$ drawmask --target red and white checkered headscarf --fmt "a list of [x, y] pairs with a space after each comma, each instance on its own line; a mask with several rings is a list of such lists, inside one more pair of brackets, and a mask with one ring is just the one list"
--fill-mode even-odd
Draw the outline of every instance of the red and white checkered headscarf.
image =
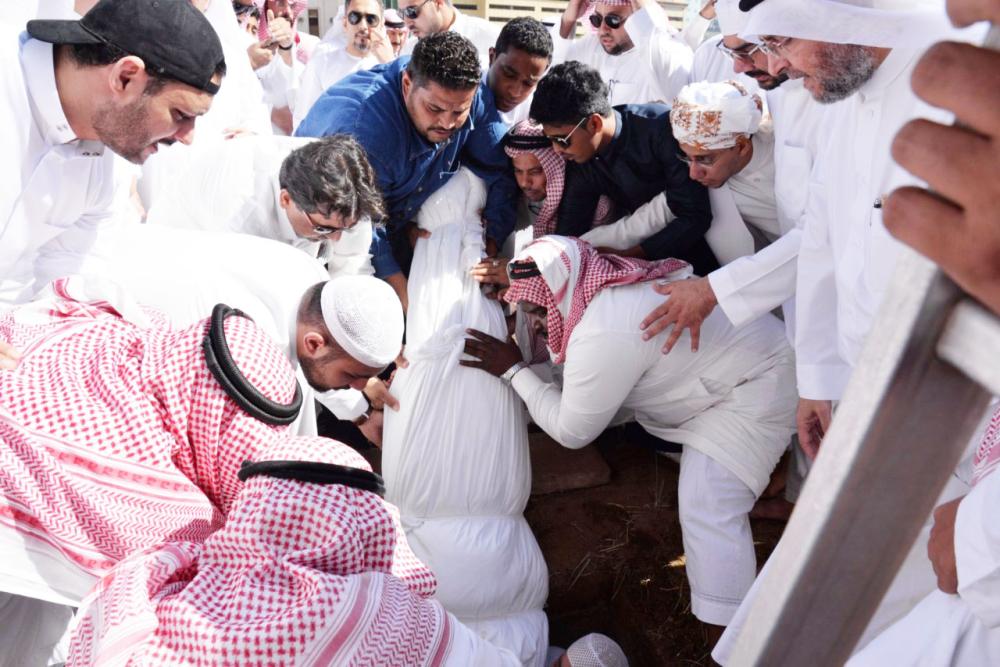
[[[541, 165], [546, 178], [546, 198], [537, 216], [533, 226], [533, 237], [536, 239], [556, 232], [558, 208], [561, 202], [565, 185], [566, 162], [551, 147], [551, 142], [547, 141], [539, 147], [527, 148], [518, 147], [510, 138], [523, 137], [527, 138], [544, 137], [542, 127], [525, 120], [514, 125], [508, 132], [509, 139], [505, 141], [505, 152], [511, 159], [524, 154], [530, 154], [537, 158]], [[605, 195], [599, 200], [593, 224], [595, 226], [608, 223], [612, 207], [611, 202]]]
[[1000, 464], [1000, 404], [998, 404], [994, 411], [990, 422], [985, 431], [975, 454], [972, 484], [974, 485], [993, 472]]
[[547, 342], [556, 364], [564, 362], [570, 336], [582, 317], [589, 303], [602, 289], [659, 279], [680, 280], [690, 276], [692, 271], [688, 263], [675, 259], [648, 261], [598, 253], [594, 247], [580, 239], [553, 235], [544, 237], [528, 245], [510, 264], [533, 261], [542, 275], [518, 279], [512, 275], [509, 287], [503, 297], [509, 303], [525, 301], [547, 308]]
[[[236, 476], [241, 462], [282, 436], [287, 427], [270, 426], [248, 415], [227, 396], [206, 365], [202, 348], [207, 322], [176, 331], [164, 325], [145, 329], [125, 321], [107, 303], [84, 303], [70, 298], [63, 281], [54, 283], [54, 298], [17, 308], [0, 315], [0, 337], [25, 353], [16, 370], [0, 373], [0, 531], [15, 531], [29, 548], [74, 569], [78, 592], [126, 556], [169, 539], [200, 541], [220, 526], [240, 486]], [[294, 394], [295, 375], [286, 357], [267, 335], [245, 318], [226, 319], [225, 331], [235, 362], [249, 381], [270, 399], [287, 404]]]
[[[441, 605], [428, 599], [437, 587], [433, 575], [409, 550], [395, 509], [373, 493], [343, 486], [258, 476], [247, 479], [223, 527], [201, 544], [177, 541], [129, 558], [111, 571], [82, 605], [73, 632], [68, 665], [148, 664], [259, 665], [287, 664], [366, 665], [436, 665], [448, 658], [450, 623]], [[368, 469], [366, 461], [344, 445], [321, 438], [291, 437], [259, 453], [259, 460], [309, 460]]]

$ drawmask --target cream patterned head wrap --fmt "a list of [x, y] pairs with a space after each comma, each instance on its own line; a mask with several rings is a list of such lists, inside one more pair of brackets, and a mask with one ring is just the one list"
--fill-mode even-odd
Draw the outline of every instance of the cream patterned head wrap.
[[734, 81], [716, 83], [702, 82], [686, 85], [675, 100], [670, 115], [674, 136], [679, 143], [696, 147], [700, 150], [714, 150], [730, 148], [736, 144], [738, 137], [755, 134], [761, 124], [763, 104], [759, 96], [751, 93], [742, 85]]

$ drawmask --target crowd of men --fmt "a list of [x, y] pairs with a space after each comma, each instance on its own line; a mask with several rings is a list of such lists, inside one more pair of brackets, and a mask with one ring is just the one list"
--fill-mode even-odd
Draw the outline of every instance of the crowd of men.
[[[518, 393], [534, 423], [565, 448], [587, 447], [609, 426], [635, 421], [658, 451], [679, 461], [678, 506], [693, 613], [706, 627], [716, 661], [725, 665], [750, 606], [757, 571], [750, 517], [787, 519], [836, 411], [906, 243], [939, 263], [961, 286], [999, 311], [1000, 55], [978, 46], [1000, 3], [978, 0], [707, 0], [686, 26], [676, 25], [655, 0], [571, 0], [553, 27], [527, 16], [499, 24], [461, 13], [449, 0], [346, 0], [325, 36], [299, 30], [306, 0], [38, 0], [0, 21], [4, 82], [0, 110], [11, 128], [0, 199], [0, 555], [0, 664], [147, 662], [158, 664], [521, 664], [512, 652], [473, 633], [434, 599], [435, 575], [411, 553], [395, 510], [381, 499], [382, 481], [347, 444], [381, 443], [383, 412], [394, 409], [391, 366], [403, 366], [408, 277], [421, 230], [416, 215], [462, 169], [483, 181], [485, 256], [471, 273], [511, 316], [511, 339], [469, 330], [461, 364], [494, 375]], [[927, 527], [858, 645], [851, 665], [1000, 663], [1000, 533], [992, 514], [1000, 500], [1000, 410], [991, 410]], [[618, 644], [596, 633], [535, 665], [627, 665]]]

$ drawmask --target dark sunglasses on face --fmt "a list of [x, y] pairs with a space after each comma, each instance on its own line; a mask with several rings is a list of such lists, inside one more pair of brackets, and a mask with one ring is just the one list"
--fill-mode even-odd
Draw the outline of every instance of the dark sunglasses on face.
[[424, 0], [420, 4], [407, 7], [399, 10], [402, 15], [405, 19], [413, 20], [417, 19], [423, 6], [431, 0]]
[[594, 11], [589, 17], [590, 24], [595, 28], [601, 28], [602, 21], [610, 29], [615, 30], [621, 27], [627, 18], [614, 14], [602, 15]]
[[364, 19], [370, 27], [375, 27], [379, 25], [380, 21], [380, 16], [373, 14], [363, 14], [357, 11], [352, 11], [348, 13], [348, 22], [352, 25], [357, 25]]

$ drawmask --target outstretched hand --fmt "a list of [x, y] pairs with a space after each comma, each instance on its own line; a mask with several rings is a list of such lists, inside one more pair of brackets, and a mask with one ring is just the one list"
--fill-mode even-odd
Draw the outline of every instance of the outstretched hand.
[[460, 359], [460, 365], [472, 368], [478, 368], [498, 377], [517, 363], [524, 360], [516, 344], [510, 339], [504, 341], [474, 329], [467, 329], [466, 333], [471, 337], [466, 338], [464, 350], [465, 354], [474, 358], [470, 360]]
[[699, 346], [701, 325], [718, 303], [707, 277], [655, 285], [654, 290], [658, 293], [669, 296], [669, 299], [655, 309], [641, 322], [640, 327], [644, 332], [643, 339], [648, 341], [670, 326], [673, 328], [662, 349], [664, 354], [669, 353], [686, 328], [690, 330], [692, 351], [696, 352]]
[[5, 341], [0, 341], [0, 369], [8, 370], [12, 370], [16, 368], [22, 356], [21, 353]]

